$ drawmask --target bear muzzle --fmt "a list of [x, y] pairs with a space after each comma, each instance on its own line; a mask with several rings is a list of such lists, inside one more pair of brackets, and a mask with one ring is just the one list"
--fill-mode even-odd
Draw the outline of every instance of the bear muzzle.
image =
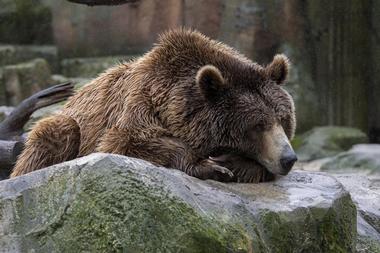
[[281, 175], [285, 175], [289, 173], [295, 163], [298, 159], [295, 153], [291, 147], [289, 146], [291, 145], [286, 145], [281, 155], [280, 162], [281, 167], [281, 171], [278, 173]]
[[271, 129], [264, 132], [262, 136], [261, 145], [257, 153], [256, 160], [261, 164], [269, 171], [274, 174], [280, 175], [284, 175], [288, 174], [297, 160], [297, 157], [290, 143], [288, 138], [280, 124], [275, 124]]

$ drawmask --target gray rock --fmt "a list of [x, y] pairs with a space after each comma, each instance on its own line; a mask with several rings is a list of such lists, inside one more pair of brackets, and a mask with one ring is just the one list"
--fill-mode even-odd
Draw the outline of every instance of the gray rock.
[[85, 77], [89, 78], [94, 77], [110, 67], [111, 67], [123, 61], [127, 61], [137, 56], [110, 56], [108, 57], [101, 57], [83, 58], [79, 58], [65, 59], [61, 61], [61, 69], [64, 76], [71, 77]]
[[358, 129], [346, 127], [325, 126], [327, 127], [316, 127], [302, 135], [295, 138], [292, 143], [298, 155], [299, 161], [308, 161], [326, 157], [333, 156], [339, 153], [350, 149], [353, 145], [361, 143], [368, 143], [368, 138], [365, 133]]
[[358, 229], [357, 227], [358, 236], [357, 252], [361, 252], [376, 253], [380, 252], [380, 176], [371, 180], [366, 176], [359, 175], [355, 173], [356, 174], [335, 174], [336, 179], [342, 183], [346, 189], [350, 192], [351, 196], [357, 207], [358, 213]]
[[71, 77], [71, 78], [61, 75], [55, 74], [57, 75], [52, 75], [53, 84], [56, 84], [68, 82], [72, 82], [74, 85], [76, 90], [91, 82], [92, 79], [91, 78], [75, 77]]
[[0, 45], [0, 67], [8, 65], [12, 65], [32, 60], [36, 58], [43, 58], [48, 62], [50, 67], [55, 74], [59, 69], [58, 52], [56, 47], [52, 45], [37, 45], [39, 46], [33, 45]]
[[296, 162], [292, 169], [294, 170], [295, 169], [307, 171], [313, 171], [311, 172], [321, 171], [321, 169], [322, 165], [323, 165], [332, 159], [333, 158], [328, 157], [326, 158], [325, 158], [314, 160], [308, 162], [302, 161], [304, 162]]
[[51, 83], [55, 85], [58, 84], [68, 82], [70, 81], [70, 79], [62, 75], [58, 74], [55, 74], [51, 76], [52, 82], [54, 83]]
[[331, 159], [327, 162], [322, 165], [321, 168], [322, 171], [332, 171], [336, 172], [351, 171], [355, 171], [365, 173], [380, 173], [380, 144], [360, 144], [352, 147], [349, 151], [341, 153]]
[[0, 78], [0, 88], [1, 86], [5, 87], [5, 100], [7, 105], [17, 105], [24, 99], [28, 97], [38, 91], [48, 86], [52, 83], [51, 78], [51, 72], [48, 63], [43, 59], [39, 58], [28, 62], [15, 65], [11, 65], [5, 66], [2, 70], [2, 74]]
[[338, 181], [326, 174], [296, 171], [272, 183], [254, 184], [226, 184], [213, 181], [202, 181], [186, 175], [180, 171], [157, 167], [145, 161], [121, 156], [105, 154], [92, 154], [92, 155], [57, 165], [16, 178], [0, 182], [0, 249], [6, 252], [139, 252], [354, 252], [356, 240], [356, 209], [349, 195]]

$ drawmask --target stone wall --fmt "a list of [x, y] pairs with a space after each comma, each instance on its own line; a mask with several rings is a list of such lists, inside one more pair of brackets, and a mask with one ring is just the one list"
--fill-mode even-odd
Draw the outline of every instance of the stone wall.
[[53, 41], [52, 30], [52, 14], [50, 9], [39, 0], [0, 0], [0, 43], [32, 44], [49, 44]]
[[152, 43], [157, 39], [157, 34], [171, 28], [182, 26], [194, 27], [213, 37], [217, 37], [219, 30], [221, 15], [221, 2], [218, 0], [207, 0], [202, 2], [171, 0], [144, 0], [131, 4], [116, 6], [103, 6], [91, 7], [70, 3], [66, 1], [57, 1], [43, 0], [51, 8], [53, 15], [54, 38], [62, 54], [66, 56], [99, 56], [115, 54], [127, 54], [142, 53], [151, 47]]

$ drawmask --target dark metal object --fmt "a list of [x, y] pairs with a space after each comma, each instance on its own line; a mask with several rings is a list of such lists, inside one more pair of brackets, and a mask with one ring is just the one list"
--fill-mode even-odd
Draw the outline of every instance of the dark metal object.
[[100, 5], [119, 5], [129, 3], [135, 3], [139, 1], [140, 0], [67, 0], [70, 2], [76, 3], [83, 4], [91, 6]]

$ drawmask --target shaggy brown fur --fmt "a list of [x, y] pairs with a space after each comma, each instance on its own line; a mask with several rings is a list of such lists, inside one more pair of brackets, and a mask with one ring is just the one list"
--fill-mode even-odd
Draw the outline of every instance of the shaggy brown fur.
[[[121, 64], [105, 72], [82, 89], [70, 99], [61, 113], [37, 124], [31, 132], [25, 149], [18, 161], [13, 172], [12, 177], [97, 151], [126, 155], [147, 160], [155, 164], [182, 170], [188, 174], [202, 179], [231, 180], [232, 172], [207, 158], [212, 155], [233, 151], [252, 158], [260, 154], [260, 133], [278, 122], [282, 125], [289, 138], [293, 136], [295, 125], [294, 106], [291, 98], [279, 85], [285, 80], [288, 69], [287, 59], [283, 56], [276, 56], [275, 61], [266, 68], [252, 62], [226, 45], [209, 39], [198, 32], [181, 29], [169, 32], [161, 36], [158, 42], [151, 51], [135, 61]], [[235, 181], [244, 182], [261, 181], [243, 177], [248, 173], [238, 172], [235, 167]], [[258, 171], [267, 171], [256, 163], [248, 174]], [[247, 131], [254, 134], [257, 141], [253, 143], [246, 138]]]
[[80, 141], [80, 130], [76, 122], [72, 118], [62, 115], [58, 117], [56, 116], [46, 118], [37, 123], [33, 130], [29, 135], [23, 153], [18, 159], [17, 164], [21, 164], [30, 165], [24, 167], [21, 169], [14, 169], [11, 177], [18, 176], [32, 171], [36, 168], [41, 168], [64, 161], [76, 158], [78, 154]]

